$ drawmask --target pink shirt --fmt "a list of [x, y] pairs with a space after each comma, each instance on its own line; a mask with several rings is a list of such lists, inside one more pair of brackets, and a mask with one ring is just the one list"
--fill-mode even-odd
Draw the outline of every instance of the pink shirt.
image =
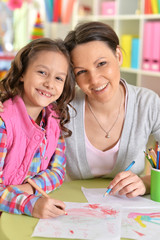
[[[114, 147], [106, 151], [102, 151], [96, 148], [91, 144], [86, 135], [86, 133], [85, 132], [85, 136], [86, 154], [87, 160], [92, 174], [94, 175], [92, 176], [98, 177], [103, 176], [111, 172], [116, 162], [119, 149], [120, 139]], [[125, 112], [126, 110], [127, 102], [127, 98], [128, 94], [125, 85], [124, 86], [126, 91], [125, 102]]]
[[93, 176], [97, 177], [105, 175], [108, 173], [112, 170], [114, 166], [116, 161], [119, 148], [119, 145], [120, 141], [118, 141], [116, 145], [112, 148], [106, 151], [102, 151], [94, 147], [90, 142], [85, 134], [86, 153], [87, 159], [91, 172], [93, 175]]

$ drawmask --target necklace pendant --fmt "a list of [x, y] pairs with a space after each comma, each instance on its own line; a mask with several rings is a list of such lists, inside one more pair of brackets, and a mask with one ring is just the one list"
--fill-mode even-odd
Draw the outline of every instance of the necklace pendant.
[[106, 138], [110, 138], [110, 136], [108, 132], [105, 137]]

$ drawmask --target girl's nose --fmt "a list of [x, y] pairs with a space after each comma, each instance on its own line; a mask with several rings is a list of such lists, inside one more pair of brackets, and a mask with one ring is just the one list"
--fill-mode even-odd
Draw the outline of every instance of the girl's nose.
[[54, 85], [54, 83], [53, 79], [48, 79], [44, 82], [44, 86], [49, 89], [53, 89]]

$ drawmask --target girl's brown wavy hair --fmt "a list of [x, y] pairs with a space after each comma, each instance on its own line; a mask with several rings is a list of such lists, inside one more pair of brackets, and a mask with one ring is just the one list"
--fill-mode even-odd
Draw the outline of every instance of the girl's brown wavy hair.
[[63, 40], [58, 39], [54, 40], [47, 38], [41, 38], [33, 41], [29, 43], [18, 52], [15, 57], [11, 64], [11, 68], [9, 70], [7, 74], [4, 78], [0, 83], [0, 99], [2, 102], [17, 95], [21, 95], [23, 90], [23, 82], [20, 81], [20, 79], [23, 74], [27, 69], [31, 60], [40, 52], [45, 50], [48, 51], [59, 52], [65, 56], [69, 64], [67, 77], [65, 82], [64, 89], [60, 97], [56, 100], [56, 104], [53, 104], [55, 110], [59, 117], [60, 121], [60, 127], [63, 132], [65, 137], [71, 136], [72, 132], [63, 125], [70, 121], [70, 118], [68, 105], [71, 106], [70, 103], [74, 97], [75, 84], [74, 75], [72, 70], [72, 66], [69, 54], [64, 44]]

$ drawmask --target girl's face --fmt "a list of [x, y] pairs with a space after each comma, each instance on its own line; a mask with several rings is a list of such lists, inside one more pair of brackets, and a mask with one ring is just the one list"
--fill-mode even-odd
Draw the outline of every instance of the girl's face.
[[20, 80], [24, 83], [24, 89], [22, 97], [26, 106], [28, 113], [32, 116], [32, 112], [36, 110], [40, 111], [51, 103], [55, 101], [59, 98], [63, 91], [64, 86], [68, 71], [68, 64], [67, 60], [63, 54], [57, 52], [51, 51], [41, 51], [31, 60], [26, 71], [23, 75]]
[[120, 77], [120, 72], [119, 68], [122, 62], [122, 53], [118, 47], [115, 54], [104, 42], [100, 41], [90, 41], [92, 42], [85, 43], [77, 46], [72, 50], [71, 55], [72, 60], [74, 67], [74, 71], [77, 83], [82, 90], [90, 99], [98, 101], [104, 103], [110, 100], [114, 95], [118, 89], [119, 85]]

